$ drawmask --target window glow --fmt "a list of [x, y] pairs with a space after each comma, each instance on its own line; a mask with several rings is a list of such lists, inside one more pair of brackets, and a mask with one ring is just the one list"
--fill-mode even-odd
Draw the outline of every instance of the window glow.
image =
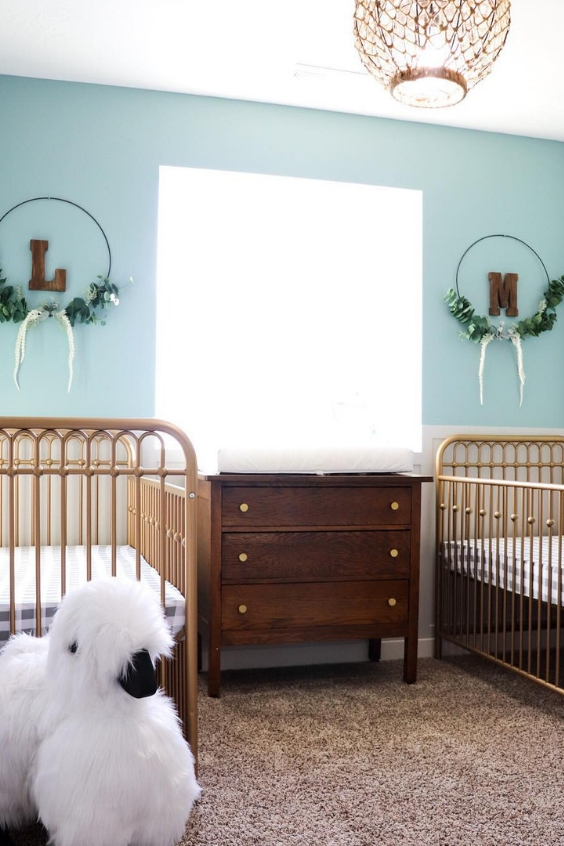
[[156, 415], [180, 425], [193, 440], [201, 469], [213, 473], [218, 448], [233, 446], [304, 446], [371, 443], [421, 448], [421, 339], [422, 192], [365, 185], [201, 169], [162, 167], [160, 173], [157, 308]]

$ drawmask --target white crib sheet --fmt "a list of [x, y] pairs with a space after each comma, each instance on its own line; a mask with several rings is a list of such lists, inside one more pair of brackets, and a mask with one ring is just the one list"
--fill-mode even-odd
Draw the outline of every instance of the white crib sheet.
[[[518, 594], [547, 602], [549, 598], [553, 605], [560, 604], [564, 605], [564, 538], [556, 536], [550, 539], [546, 537], [528, 539], [514, 538], [473, 539], [462, 542], [451, 541], [444, 544], [445, 560], [450, 569], [493, 586], [498, 586]], [[560, 599], [558, 590], [560, 568], [562, 572], [560, 578]]]
[[[15, 553], [15, 610], [16, 632], [36, 633], [36, 609], [35, 547], [17, 547]], [[61, 600], [61, 546], [41, 547], [41, 619], [43, 634], [47, 630]], [[10, 627], [9, 616], [9, 552], [7, 548], [0, 548], [0, 642], [8, 640]], [[66, 547], [66, 575], [67, 593], [86, 583], [86, 547], [82, 546]], [[185, 600], [180, 591], [169, 582], [165, 582], [165, 615], [174, 635], [183, 628], [185, 621]], [[116, 548], [116, 575], [121, 578], [135, 579], [136, 575], [136, 551], [127, 544]], [[92, 579], [111, 575], [111, 545], [92, 546]], [[160, 595], [160, 575], [141, 557], [141, 576], [143, 581]]]

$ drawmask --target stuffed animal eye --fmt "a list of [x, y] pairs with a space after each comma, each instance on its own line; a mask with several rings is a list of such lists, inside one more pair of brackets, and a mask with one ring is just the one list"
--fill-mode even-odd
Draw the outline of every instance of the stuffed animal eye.
[[75, 653], [76, 653], [78, 646], [77, 642], [75, 640], [69, 647], [69, 651], [74, 654]]

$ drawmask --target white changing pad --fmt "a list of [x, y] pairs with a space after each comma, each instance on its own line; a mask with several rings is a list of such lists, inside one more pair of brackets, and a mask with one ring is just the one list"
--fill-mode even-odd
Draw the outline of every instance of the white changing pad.
[[336, 447], [286, 448], [282, 449], [258, 448], [244, 448], [220, 449], [218, 453], [218, 473], [258, 474], [265, 473], [327, 474], [336, 473], [394, 473], [411, 472], [413, 468], [413, 452], [408, 449], [396, 447], [356, 446]]

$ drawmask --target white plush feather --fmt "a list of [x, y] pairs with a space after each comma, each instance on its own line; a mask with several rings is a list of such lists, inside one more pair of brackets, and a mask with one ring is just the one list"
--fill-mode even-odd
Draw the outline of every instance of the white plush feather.
[[200, 792], [195, 780], [192, 756], [177, 727], [176, 716], [168, 699], [158, 692], [151, 699], [131, 700], [132, 712], [120, 707], [117, 712], [98, 703], [88, 713], [67, 718], [40, 747], [34, 789], [41, 819], [57, 846], [172, 846], [182, 838], [191, 807]]
[[[48, 652], [43, 652], [40, 705], [35, 706], [36, 729], [26, 762], [35, 756], [29, 797], [29, 771], [26, 776], [27, 811], [35, 807], [55, 846], [171, 846], [181, 840], [189, 813], [200, 792], [195, 776], [193, 755], [183, 738], [174, 705], [161, 691], [136, 700], [117, 681], [126, 670], [134, 654], [145, 649], [153, 662], [170, 652], [172, 641], [157, 597], [140, 583], [100, 578], [68, 594], [56, 614], [48, 637], [39, 642], [48, 642]], [[22, 811], [14, 818], [17, 822], [25, 816]]]
[[40, 738], [38, 732], [39, 719], [45, 704], [45, 677], [47, 653], [47, 638], [40, 639], [22, 634], [11, 638], [0, 653], [0, 827], [17, 827], [37, 818], [37, 809], [30, 790]]

